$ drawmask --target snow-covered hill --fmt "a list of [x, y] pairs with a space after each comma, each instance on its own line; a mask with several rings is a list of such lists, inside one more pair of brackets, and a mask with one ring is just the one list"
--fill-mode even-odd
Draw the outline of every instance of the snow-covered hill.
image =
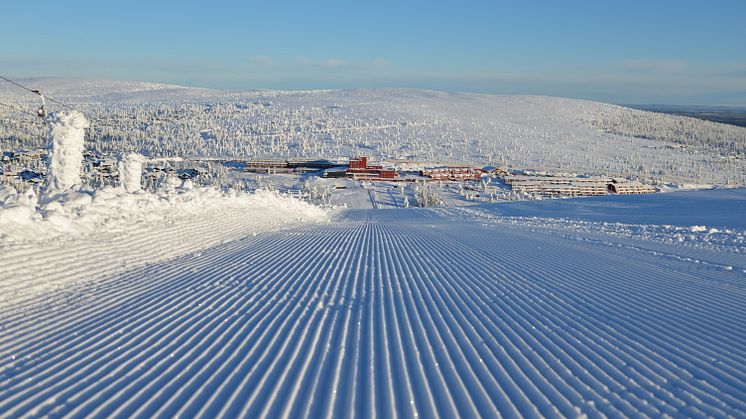
[[[254, 157], [340, 157], [362, 154], [385, 160], [429, 160], [503, 165], [512, 168], [642, 177], [663, 182], [733, 185], [746, 184], [746, 129], [683, 117], [653, 113], [590, 101], [534, 96], [501, 96], [399, 89], [288, 92], [263, 91], [231, 92], [132, 82], [110, 82], [74, 79], [31, 79], [23, 82], [85, 112], [94, 120], [88, 147], [106, 153], [134, 151], [156, 156], [191, 155]], [[6, 148], [39, 145], [45, 141], [45, 128], [21, 113], [2, 106], [0, 110], [0, 135]], [[6, 84], [0, 86], [0, 99], [33, 111], [39, 98]]]

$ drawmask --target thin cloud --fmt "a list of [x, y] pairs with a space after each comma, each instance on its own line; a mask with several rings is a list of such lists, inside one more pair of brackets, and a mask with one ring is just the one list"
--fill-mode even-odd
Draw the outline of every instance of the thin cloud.
[[250, 57], [249, 61], [255, 64], [263, 65], [268, 66], [273, 64], [274, 60], [270, 57], [262, 55], [255, 55], [252, 57]]
[[342, 59], [336, 58], [328, 58], [330, 59], [323, 60], [321, 63], [322, 66], [326, 67], [339, 68], [344, 67], [348, 67], [351, 65], [347, 61]]
[[721, 77], [739, 79], [746, 79], [746, 65], [730, 65], [728, 66], [721, 66], [709, 72], [708, 75], [715, 77]]
[[332, 57], [324, 59], [315, 59], [304, 57], [297, 60], [296, 64], [307, 67], [316, 67], [328, 69], [347, 70], [354, 70], [358, 71], [374, 69], [380, 69], [391, 65], [391, 63], [388, 59], [379, 58], [371, 60], [352, 60], [335, 57]]
[[622, 66], [625, 70], [642, 73], [667, 74], [681, 73], [685, 71], [687, 67], [687, 63], [683, 61], [671, 60], [650, 60], [639, 59], [635, 60], [627, 60], [622, 62]]

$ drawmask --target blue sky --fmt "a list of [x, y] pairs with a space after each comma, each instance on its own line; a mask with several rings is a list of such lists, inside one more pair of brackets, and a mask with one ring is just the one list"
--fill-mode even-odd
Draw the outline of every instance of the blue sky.
[[292, 89], [381, 87], [411, 87], [504, 94], [538, 94], [584, 98], [617, 103], [708, 104], [746, 105], [746, 1], [653, 1], [435, 1], [282, 1], [77, 1], [6, 1], [0, 14], [0, 74], [17, 77], [71, 76], [150, 81], [227, 89]]

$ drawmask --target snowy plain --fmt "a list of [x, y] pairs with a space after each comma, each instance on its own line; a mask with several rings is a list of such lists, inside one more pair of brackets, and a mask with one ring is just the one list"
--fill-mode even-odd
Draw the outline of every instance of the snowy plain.
[[[156, 192], [128, 192], [125, 187], [66, 191], [49, 203], [31, 194], [0, 193], [0, 417], [584, 417], [744, 417], [746, 406], [746, 188], [676, 192], [665, 194], [493, 203], [467, 201], [450, 188], [442, 206], [406, 209], [408, 192], [386, 184], [319, 183], [319, 195], [335, 184], [324, 209], [275, 192], [220, 190], [176, 182]], [[52, 93], [88, 109], [107, 108], [103, 116], [147, 125], [127, 143], [116, 137], [87, 138], [87, 148], [121, 147], [153, 156], [171, 153], [178, 140], [193, 153], [208, 150], [220, 155], [246, 151], [289, 157], [302, 153], [370, 153], [382, 159], [482, 160], [530, 169], [631, 175], [662, 182], [726, 185], [741, 184], [745, 174], [737, 145], [712, 145], [743, 132], [589, 102], [552, 98], [496, 97], [416, 91], [280, 92], [223, 93], [161, 85], [86, 81], [40, 81]], [[665, 137], [683, 127], [693, 133], [683, 148]], [[654, 139], [608, 132], [641, 130]], [[699, 135], [713, 135], [711, 145], [695, 144]]]

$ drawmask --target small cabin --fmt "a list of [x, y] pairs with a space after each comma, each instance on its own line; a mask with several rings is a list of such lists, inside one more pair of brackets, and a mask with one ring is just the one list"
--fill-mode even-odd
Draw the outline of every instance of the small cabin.
[[28, 163], [34, 161], [40, 160], [42, 156], [39, 151], [30, 151], [23, 150], [10, 153], [10, 160], [15, 162], [24, 163]]
[[101, 160], [94, 161], [93, 165], [99, 173], [106, 174], [112, 174], [117, 172], [118, 168], [118, 164], [117, 160], [109, 158], [99, 159]]

